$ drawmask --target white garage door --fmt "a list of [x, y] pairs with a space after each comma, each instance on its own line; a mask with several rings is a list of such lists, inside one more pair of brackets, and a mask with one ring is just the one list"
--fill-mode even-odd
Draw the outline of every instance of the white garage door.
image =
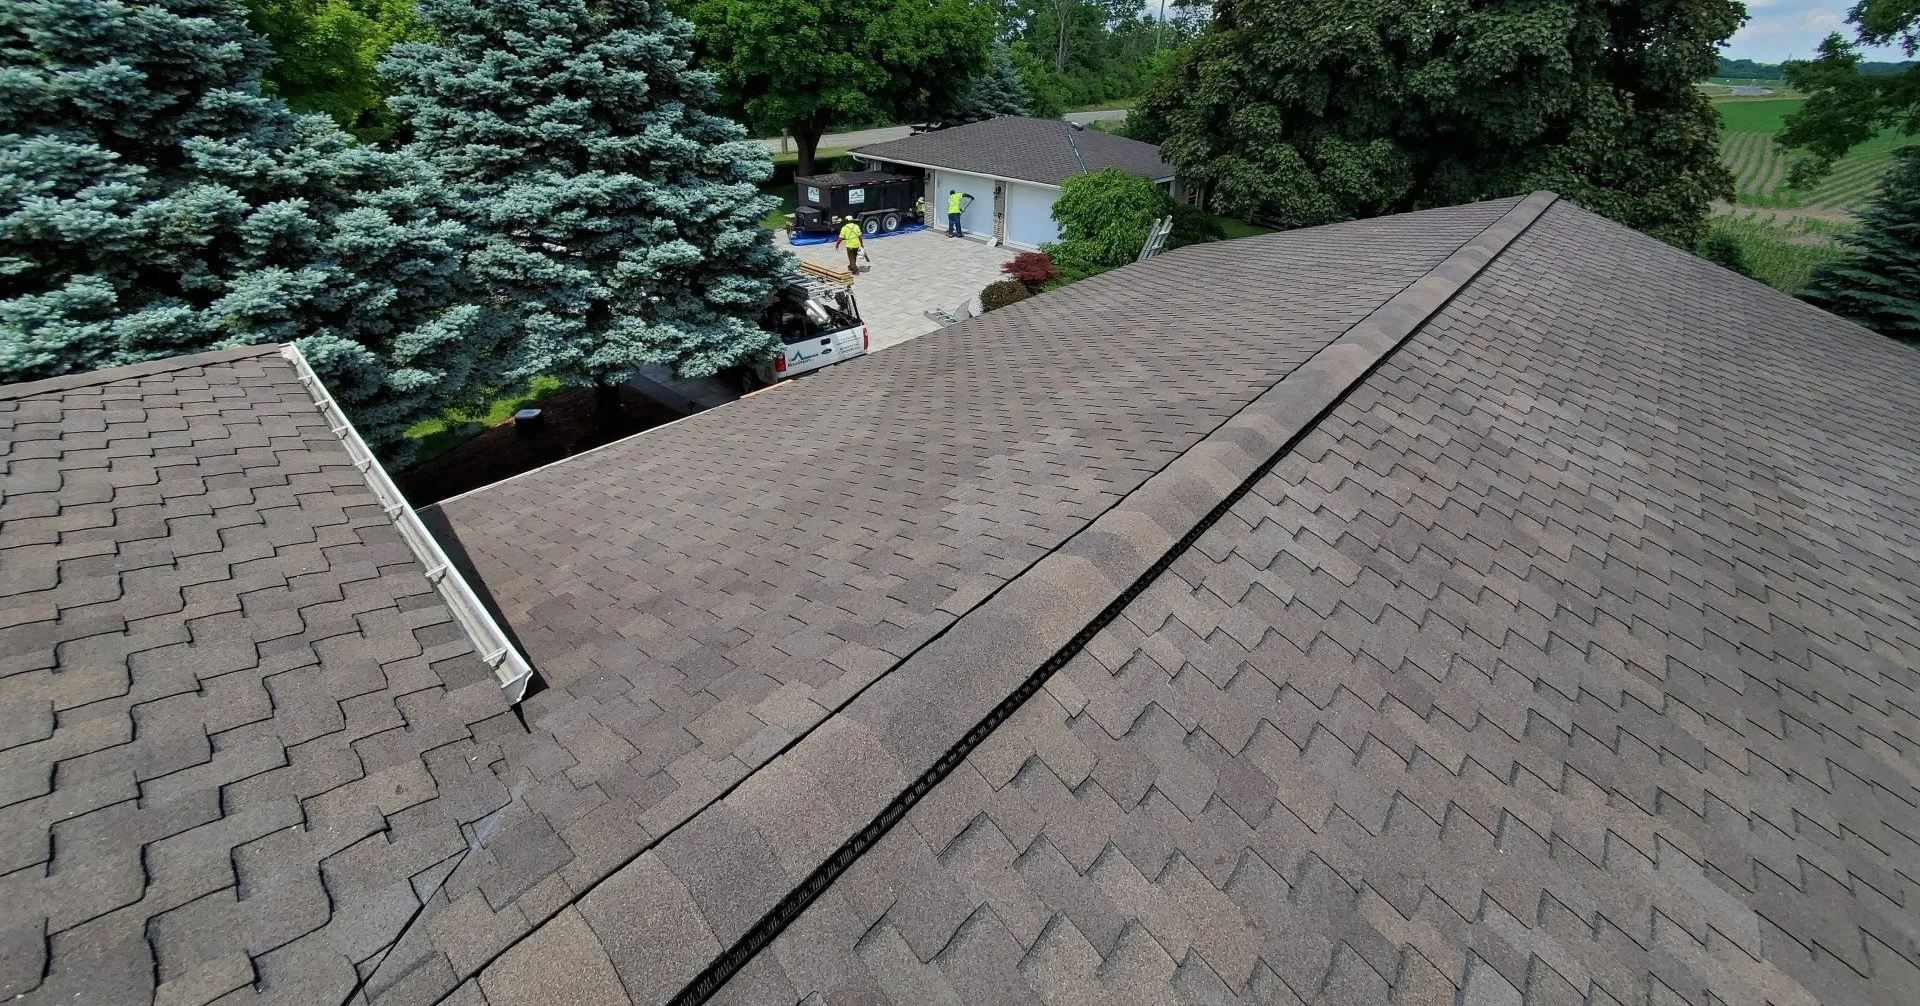
[[1058, 228], [1051, 215], [1051, 206], [1059, 194], [1057, 189], [1010, 181], [1007, 185], [1006, 223], [1008, 243], [1031, 248], [1058, 239]]
[[957, 189], [964, 195], [975, 196], [970, 203], [963, 202], [966, 206], [962, 216], [963, 229], [969, 235], [993, 237], [994, 180], [988, 177], [939, 170], [936, 174], [934, 207], [937, 214], [933, 223], [941, 231], [945, 230], [948, 192]]

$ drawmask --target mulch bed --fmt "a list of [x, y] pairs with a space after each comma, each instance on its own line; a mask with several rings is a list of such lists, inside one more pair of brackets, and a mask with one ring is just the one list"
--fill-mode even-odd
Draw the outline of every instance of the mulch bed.
[[394, 481], [416, 509], [677, 419], [681, 416], [631, 388], [622, 386], [622, 413], [617, 424], [603, 427], [594, 415], [592, 389], [566, 389], [540, 400], [535, 407], [542, 409], [543, 428], [533, 434], [516, 428], [511, 420], [480, 433], [444, 453], [393, 475]]

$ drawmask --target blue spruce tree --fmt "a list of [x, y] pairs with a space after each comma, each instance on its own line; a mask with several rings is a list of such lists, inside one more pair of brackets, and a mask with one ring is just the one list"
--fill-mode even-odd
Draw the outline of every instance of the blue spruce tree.
[[948, 125], [971, 123], [999, 116], [1024, 116], [1030, 113], [1031, 99], [1023, 80], [1013, 62], [1009, 48], [1005, 42], [996, 40], [991, 47], [988, 66], [970, 80], [965, 90], [956, 95], [941, 118]]
[[392, 452], [408, 424], [454, 400], [482, 378], [492, 336], [478, 308], [462, 304], [465, 227], [445, 215], [443, 195], [423, 161], [355, 145], [326, 116], [297, 116], [259, 88], [271, 52], [245, 25], [245, 9], [234, 0], [12, 0], [0, 12], [0, 381], [25, 380], [242, 344], [297, 341], [371, 442]]
[[391, 103], [413, 127], [414, 149], [432, 161], [467, 210], [483, 245], [470, 262], [492, 305], [511, 317], [519, 334], [508, 372], [514, 379], [549, 373], [572, 385], [596, 387], [602, 409], [617, 402], [617, 385], [645, 363], [665, 364], [688, 376], [703, 376], [772, 350], [778, 343], [754, 322], [773, 283], [793, 266], [759, 222], [774, 203], [756, 188], [771, 175], [770, 155], [735, 123], [706, 112], [717, 100], [713, 77], [689, 68], [692, 28], [659, 0], [422, 0], [418, 7], [437, 40], [396, 45], [381, 68], [399, 89]]

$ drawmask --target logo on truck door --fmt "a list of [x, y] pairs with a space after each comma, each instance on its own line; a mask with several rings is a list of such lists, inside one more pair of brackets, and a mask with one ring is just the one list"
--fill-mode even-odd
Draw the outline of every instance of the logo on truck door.
[[818, 187], [809, 186], [806, 190], [806, 194], [808, 202], [818, 205], [821, 201], [820, 191]]
[[863, 188], [851, 188], [848, 192], [848, 201], [850, 205], [864, 204], [867, 191]]

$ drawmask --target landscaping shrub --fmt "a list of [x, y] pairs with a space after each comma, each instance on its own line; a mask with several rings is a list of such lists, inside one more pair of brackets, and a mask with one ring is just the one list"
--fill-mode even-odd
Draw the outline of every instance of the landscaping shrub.
[[984, 313], [1027, 299], [1032, 295], [1020, 281], [1011, 279], [996, 281], [983, 288], [980, 294], [981, 308]]
[[1043, 246], [1059, 271], [1059, 282], [1073, 282], [1136, 260], [1151, 228], [1169, 213], [1175, 216], [1176, 231], [1169, 238], [1169, 247], [1221, 238], [1223, 233], [1215, 221], [1191, 207], [1180, 207], [1150, 179], [1111, 168], [1069, 177], [1063, 182], [1062, 192], [1053, 205], [1052, 214], [1060, 229], [1060, 241]]
[[1058, 277], [1058, 270], [1046, 252], [1030, 252], [1018, 253], [1014, 259], [1002, 265], [1001, 270], [1019, 282], [1031, 293], [1038, 293], [1051, 281]]

